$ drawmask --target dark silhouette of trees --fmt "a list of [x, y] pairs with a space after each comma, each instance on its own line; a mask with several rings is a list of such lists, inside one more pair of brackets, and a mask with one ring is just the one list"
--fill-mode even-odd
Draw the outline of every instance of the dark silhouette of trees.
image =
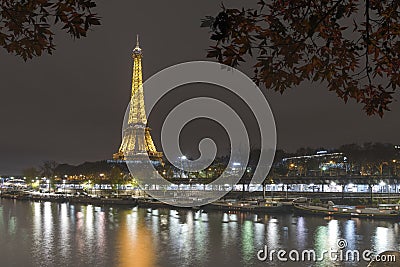
[[40, 174], [39, 170], [38, 169], [34, 167], [31, 167], [23, 170], [23, 175], [25, 179], [26, 177], [26, 182], [32, 185], [36, 179]]
[[52, 179], [55, 174], [56, 169], [58, 165], [59, 164], [55, 161], [44, 161], [42, 165], [40, 167], [40, 172], [42, 176], [47, 178]]
[[50, 186], [54, 188], [55, 184], [55, 172], [58, 165], [57, 161], [49, 160], [48, 161], [44, 161], [40, 167], [39, 166], [40, 173], [42, 176], [47, 178], [47, 181], [46, 181], [49, 185], [49, 192], [50, 190]]
[[217, 43], [209, 49], [208, 57], [215, 58], [220, 62], [232, 66], [236, 66], [245, 61], [247, 56], [255, 59], [253, 80], [258, 84], [263, 84], [267, 88], [283, 93], [286, 89], [295, 87], [305, 81], [324, 82], [328, 90], [336, 92], [337, 96], [346, 102], [351, 98], [363, 104], [364, 111], [369, 115], [378, 114], [383, 117], [384, 112], [389, 110], [389, 105], [393, 100], [393, 93], [400, 85], [400, 2], [396, 0], [284, 0], [258, 0], [259, 8], [238, 9], [222, 7], [221, 12], [215, 17], [208, 16], [203, 20], [202, 26], [211, 28], [211, 39]]
[[350, 163], [354, 166], [359, 166], [362, 172], [373, 174], [383, 174], [384, 169], [389, 169], [393, 167], [393, 160], [396, 161], [398, 156], [393, 144], [383, 143], [370, 143], [364, 143], [362, 146], [357, 144], [351, 144], [343, 145], [338, 149], [348, 156]]
[[308, 147], [302, 147], [296, 150], [296, 155], [311, 155], [316, 153], [316, 149], [315, 149]]
[[74, 38], [86, 37], [88, 30], [95, 25], [100, 25], [100, 21], [98, 15], [92, 12], [96, 5], [95, 1], [87, 0], [0, 0], [0, 46], [7, 50], [7, 52], [22, 57], [25, 61], [36, 56], [40, 56], [45, 52], [51, 54], [55, 49], [54, 40], [53, 42], [55, 26], [60, 25], [62, 30], [66, 31]]
[[128, 170], [126, 164], [123, 164], [109, 163], [106, 161], [98, 161], [96, 162], [86, 162], [76, 166], [71, 165], [67, 164], [59, 164], [56, 169], [56, 175], [62, 176], [65, 175], [78, 175], [82, 174], [86, 176], [93, 174], [99, 175], [101, 173], [110, 173], [113, 167], [117, 167], [121, 169], [124, 173], [128, 172]]
[[119, 195], [119, 191], [120, 187], [124, 182], [124, 176], [120, 168], [116, 167], [112, 168], [110, 173], [109, 176], [111, 185], [112, 183], [113, 189], [117, 191], [117, 195]]

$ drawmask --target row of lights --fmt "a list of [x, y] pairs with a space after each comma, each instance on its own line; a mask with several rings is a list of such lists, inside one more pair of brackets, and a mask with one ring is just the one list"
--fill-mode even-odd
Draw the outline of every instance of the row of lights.
[[[383, 181], [382, 180], [379, 184], [379, 186], [384, 186], [387, 184]], [[338, 185], [334, 182], [332, 182], [331, 181], [330, 186], [336, 186]], [[354, 184], [352, 183], [350, 183], [346, 186], [350, 187], [354, 187]], [[309, 184], [309, 186], [316, 186], [314, 185], [316, 184], [313, 183]], [[285, 185], [281, 183], [276, 186], [281, 186]]]

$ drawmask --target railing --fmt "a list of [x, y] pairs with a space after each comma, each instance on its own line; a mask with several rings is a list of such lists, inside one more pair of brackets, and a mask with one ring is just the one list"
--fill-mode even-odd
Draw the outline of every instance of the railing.
[[[278, 183], [287, 184], [325, 184], [333, 182], [337, 184], [346, 184], [350, 183], [357, 184], [378, 184], [383, 181], [388, 184], [400, 184], [400, 176], [388, 175], [350, 175], [330, 176], [326, 175], [316, 176], [291, 176], [269, 175], [264, 181], [265, 184], [280, 184]], [[168, 178], [169, 181], [175, 184], [207, 184], [211, 182], [217, 178]], [[239, 180], [239, 184], [247, 184], [251, 182], [252, 177], [245, 177]]]

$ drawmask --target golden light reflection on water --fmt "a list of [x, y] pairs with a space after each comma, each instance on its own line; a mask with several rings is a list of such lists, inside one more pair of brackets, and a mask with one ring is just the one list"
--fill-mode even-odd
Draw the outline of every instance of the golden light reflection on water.
[[137, 213], [133, 211], [124, 211], [122, 215], [117, 239], [119, 251], [118, 267], [149, 267], [156, 266], [156, 260], [157, 254], [152, 238], [152, 234], [146, 227], [145, 222], [142, 217], [137, 216]]

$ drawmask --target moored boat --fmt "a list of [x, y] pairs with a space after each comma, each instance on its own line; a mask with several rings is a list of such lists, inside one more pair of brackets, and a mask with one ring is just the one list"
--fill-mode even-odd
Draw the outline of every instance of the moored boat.
[[267, 200], [266, 200], [258, 202], [258, 205], [255, 210], [258, 213], [285, 213], [290, 211], [291, 213], [292, 207], [292, 206], [290, 202], [283, 202]]
[[295, 214], [308, 214], [325, 216], [340, 217], [346, 217], [365, 218], [388, 219], [400, 219], [400, 204], [382, 204], [377, 207], [354, 206], [344, 205], [335, 205], [331, 200], [325, 205], [313, 205], [308, 202], [297, 202], [294, 199], [293, 204]]
[[291, 205], [286, 205], [281, 202], [265, 200], [255, 200], [239, 201], [234, 200], [230, 201], [219, 201], [208, 204], [202, 207], [205, 210], [211, 210], [234, 211], [251, 212], [258, 213], [283, 213], [288, 211], [291, 207]]

